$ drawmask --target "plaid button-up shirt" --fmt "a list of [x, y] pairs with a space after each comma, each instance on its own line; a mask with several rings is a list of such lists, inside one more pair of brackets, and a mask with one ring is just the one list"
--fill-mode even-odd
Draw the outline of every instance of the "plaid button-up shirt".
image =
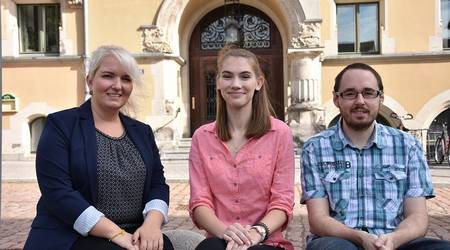
[[403, 199], [410, 197], [423, 197], [430, 198], [434, 197], [430, 174], [421, 145], [413, 136], [393, 128], [377, 124], [368, 144], [361, 150], [353, 146], [345, 136], [339, 122], [337, 126], [332, 127], [313, 137], [305, 143], [302, 153], [301, 162], [302, 172], [301, 181], [303, 190], [301, 200], [302, 204], [312, 198], [327, 198], [329, 202], [330, 216], [351, 228], [367, 228], [369, 232], [378, 235], [392, 232], [404, 218], [403, 213]]

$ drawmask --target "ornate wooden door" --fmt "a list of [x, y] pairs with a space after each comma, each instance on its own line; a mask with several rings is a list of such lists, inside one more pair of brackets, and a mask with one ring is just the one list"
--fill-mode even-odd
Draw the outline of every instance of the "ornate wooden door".
[[[217, 54], [224, 44], [224, 8], [220, 7], [212, 11], [203, 17], [192, 33], [189, 50], [190, 88], [190, 105], [191, 135], [200, 126], [215, 119], [216, 108], [215, 101], [216, 92], [215, 81], [217, 70], [216, 66]], [[283, 65], [282, 42], [280, 34], [277, 28], [270, 18], [262, 12], [252, 7], [241, 4], [240, 9], [241, 16], [238, 18], [245, 37], [244, 48], [249, 49], [257, 55], [264, 72], [268, 85], [268, 90], [271, 101], [278, 119], [284, 120], [284, 100], [283, 77]]]

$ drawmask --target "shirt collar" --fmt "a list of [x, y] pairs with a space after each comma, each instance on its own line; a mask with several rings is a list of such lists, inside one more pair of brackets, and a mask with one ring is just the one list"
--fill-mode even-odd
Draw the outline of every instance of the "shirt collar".
[[[342, 118], [340, 118], [337, 124], [334, 129], [335, 129], [335, 132], [333, 138], [331, 138], [333, 148], [337, 150], [341, 150], [345, 147], [347, 146], [354, 147], [350, 140], [348, 138], [345, 134], [342, 128]], [[365, 148], [369, 148], [373, 146], [374, 145], [380, 149], [386, 146], [386, 139], [383, 135], [383, 126], [375, 121], [375, 127], [373, 132], [369, 139], [368, 143], [363, 147]]]

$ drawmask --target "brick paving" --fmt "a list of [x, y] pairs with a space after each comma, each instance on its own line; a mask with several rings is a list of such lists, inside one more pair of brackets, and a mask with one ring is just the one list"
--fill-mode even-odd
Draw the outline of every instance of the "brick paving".
[[[3, 182], [2, 187], [1, 216], [0, 231], [0, 249], [22, 249], [30, 227], [31, 222], [35, 214], [35, 205], [40, 195], [38, 187], [36, 182]], [[440, 186], [435, 188], [436, 198], [432, 199], [427, 202], [428, 210], [430, 217], [430, 224], [427, 236], [450, 240], [450, 186]], [[188, 215], [187, 207], [189, 196], [189, 186], [187, 182], [179, 181], [168, 181], [171, 189], [170, 218], [170, 222], [166, 225], [164, 229], [185, 229], [200, 232], [192, 223]], [[306, 207], [299, 204], [299, 195], [300, 191], [297, 184], [296, 193], [296, 203], [293, 221], [288, 228], [286, 234], [287, 238], [292, 241], [296, 249], [304, 249], [304, 240], [307, 234], [309, 228], [307, 218]]]

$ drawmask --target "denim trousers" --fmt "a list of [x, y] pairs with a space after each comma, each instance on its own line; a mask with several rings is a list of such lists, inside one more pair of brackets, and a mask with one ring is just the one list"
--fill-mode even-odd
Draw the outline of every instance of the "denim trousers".
[[[306, 250], [362, 250], [364, 249], [351, 241], [342, 238], [334, 237], [320, 237], [313, 240], [307, 244]], [[450, 250], [450, 242], [448, 241], [431, 238], [418, 238], [403, 245], [396, 249], [399, 250]]]

